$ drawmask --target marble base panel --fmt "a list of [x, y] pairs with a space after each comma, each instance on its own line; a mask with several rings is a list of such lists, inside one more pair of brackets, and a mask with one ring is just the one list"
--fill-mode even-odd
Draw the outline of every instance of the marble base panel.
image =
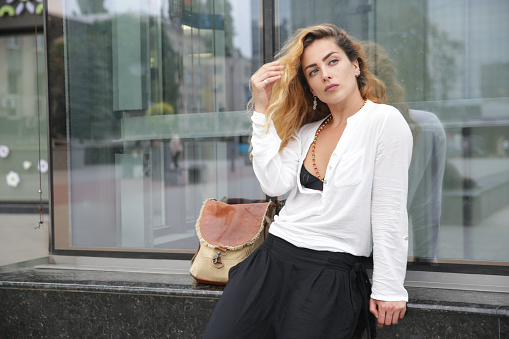
[[465, 339], [469, 338], [490, 339], [499, 339], [499, 323], [501, 318], [493, 315], [469, 314], [458, 312], [443, 312], [431, 309], [427, 310], [418, 310], [410, 308], [405, 317], [398, 325], [393, 325], [385, 327], [378, 331], [378, 339], [392, 339], [396, 338], [413, 339]]
[[[0, 272], [0, 339], [33, 337], [54, 338], [200, 338], [214, 307], [222, 293], [221, 287], [197, 284], [187, 275], [156, 274], [62, 270], [23, 269], [12, 272]], [[509, 294], [469, 291], [415, 288], [408, 288], [410, 298], [407, 314], [399, 324], [378, 329], [378, 338], [432, 339], [477, 338], [482, 339], [509, 338]]]
[[[507, 317], [501, 317], [500, 320], [500, 339], [509, 339], [509, 316], [505, 316]], [[506, 307], [501, 307], [500, 310], [503, 310], [509, 313], [509, 306], [504, 306]]]
[[218, 298], [170, 296], [158, 295], [86, 292], [73, 291], [45, 290], [0, 289], [0, 298], [2, 305], [0, 312], [0, 338], [24, 338], [31, 337], [56, 338], [198, 338], [205, 328], [208, 319]]

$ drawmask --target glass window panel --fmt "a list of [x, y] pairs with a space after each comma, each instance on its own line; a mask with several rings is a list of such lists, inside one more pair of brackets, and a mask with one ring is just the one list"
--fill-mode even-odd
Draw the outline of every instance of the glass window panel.
[[[43, 35], [38, 35], [36, 51], [35, 35], [10, 35], [0, 36], [0, 203], [22, 203], [39, 201], [39, 174], [38, 167], [39, 157], [38, 108], [40, 115], [40, 139], [41, 157], [46, 163], [47, 159], [46, 112], [46, 79]], [[42, 187], [44, 202], [47, 202], [48, 188], [47, 166], [42, 174]]]
[[[231, 198], [262, 199], [263, 195], [255, 178], [247, 153], [250, 121], [245, 109], [250, 96], [248, 87], [250, 74], [259, 67], [259, 40], [252, 39], [259, 34], [259, 1], [200, 0], [110, 1], [90, 2], [63, 0], [63, 35], [50, 38], [50, 77], [57, 86], [52, 93], [52, 116], [55, 122], [52, 138], [61, 142], [54, 149], [54, 162], [61, 165], [55, 175], [55, 249], [162, 250], [195, 251], [198, 245], [194, 227], [203, 201], [209, 198]], [[58, 17], [50, 17], [50, 21], [58, 25]]]
[[505, 17], [509, 11], [509, 2], [502, 0], [490, 0], [481, 2], [426, 0], [396, 1], [390, 0], [296, 1], [278, 0], [277, 34], [280, 46], [300, 27], [327, 22], [336, 24], [363, 42], [368, 52], [372, 71], [386, 83], [389, 103], [397, 107], [409, 122], [414, 134], [414, 146], [409, 178], [409, 226], [411, 239], [409, 253], [410, 260], [427, 262], [450, 261], [508, 262], [509, 256], [506, 240], [509, 236], [509, 105], [509, 42], [507, 35], [509, 24]]

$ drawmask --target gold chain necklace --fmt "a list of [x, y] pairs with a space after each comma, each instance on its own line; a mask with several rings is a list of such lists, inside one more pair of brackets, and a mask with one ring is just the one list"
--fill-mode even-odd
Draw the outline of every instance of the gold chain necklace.
[[[316, 143], [318, 136], [325, 126], [329, 123], [332, 118], [331, 114], [320, 126], [316, 132], [315, 135], [312, 145], [311, 151], [312, 153], [312, 162], [316, 175], [316, 176], [319, 180], [323, 182], [325, 180], [321, 178], [315, 160], [315, 151]], [[359, 110], [363, 108], [367, 101], [366, 99], [363, 104]]]
[[315, 135], [312, 145], [311, 152], [312, 150], [312, 163], [315, 170], [316, 176], [317, 178], [323, 182], [324, 179], [322, 179], [319, 173], [315, 160], [315, 151], [316, 143], [318, 136], [324, 127], [329, 123], [332, 118], [331, 114], [320, 126], [316, 132]]

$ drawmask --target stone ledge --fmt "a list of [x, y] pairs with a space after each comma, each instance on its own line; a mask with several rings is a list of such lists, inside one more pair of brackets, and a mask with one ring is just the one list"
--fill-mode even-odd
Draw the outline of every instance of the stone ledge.
[[[0, 297], [4, 306], [0, 311], [0, 337], [10, 338], [36, 336], [67, 335], [73, 337], [118, 337], [129, 336], [185, 338], [198, 338], [204, 329], [211, 313], [222, 292], [222, 287], [198, 284], [188, 274], [162, 274], [23, 268], [16, 271], [0, 273]], [[408, 287], [410, 298], [407, 315], [397, 326], [385, 327], [379, 331], [379, 338], [456, 338], [460, 334], [470, 338], [509, 338], [509, 293], [450, 290], [415, 287]]]
[[138, 294], [163, 295], [167, 295], [191, 297], [206, 297], [219, 298], [223, 291], [217, 291], [204, 289], [170, 288], [144, 287], [126, 286], [115, 286], [86, 284], [81, 284], [49, 283], [19, 282], [6, 282], [0, 281], [0, 288], [28, 289], [33, 290], [50, 290], [73, 291], [77, 292], [81, 291], [107, 293]]
[[[222, 294], [222, 288], [208, 285], [183, 286], [175, 287], [151, 287], [135, 286], [90, 284], [35, 282], [5, 281], [0, 281], [0, 288], [26, 289], [29, 290], [59, 290], [64, 291], [113, 293], [134, 294], [167, 295], [187, 297], [196, 297], [219, 298]], [[418, 302], [412, 298], [412, 292], [418, 290], [424, 291], [430, 289], [418, 288], [409, 288], [410, 300], [407, 305], [408, 309], [414, 309], [432, 311], [469, 313], [509, 317], [509, 306], [504, 305], [480, 304], [470, 304], [458, 302], [452, 304], [447, 302], [435, 300], [435, 304], [428, 300]], [[471, 295], [471, 292], [462, 291], [463, 294]], [[480, 292], [479, 293], [485, 294], [488, 292]]]
[[452, 306], [444, 305], [422, 304], [418, 304], [410, 302], [406, 305], [408, 309], [424, 310], [431, 311], [449, 312], [453, 312], [489, 315], [502, 316], [509, 317], [509, 310], [503, 308], [503, 306], [499, 306], [495, 308], [487, 308], [476, 306], [477, 307], [465, 306]]
[[[165, 274], [77, 270], [41, 269], [33, 268], [21, 268], [15, 271], [7, 272], [0, 272], [0, 288], [30, 289], [97, 292], [137, 294], [169, 295], [191, 297], [200, 297], [219, 298], [222, 294], [223, 287], [197, 283], [193, 278], [186, 274]], [[473, 313], [509, 316], [509, 293], [471, 291], [417, 287], [407, 287], [410, 298], [407, 308], [412, 309]]]

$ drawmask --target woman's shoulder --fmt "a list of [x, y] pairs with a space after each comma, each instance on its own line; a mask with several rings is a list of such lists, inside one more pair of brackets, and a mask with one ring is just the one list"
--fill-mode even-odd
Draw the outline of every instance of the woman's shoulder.
[[373, 103], [371, 113], [369, 114], [368, 125], [370, 125], [373, 131], [377, 131], [379, 136], [384, 135], [391, 135], [400, 137], [403, 136], [411, 138], [411, 134], [410, 127], [401, 113], [397, 108], [387, 104], [379, 104]]
[[382, 125], [398, 123], [402, 123], [407, 124], [405, 119], [400, 111], [396, 108], [388, 104], [384, 104], [372, 103], [372, 108], [368, 120], [372, 123], [378, 125]]
[[384, 120], [388, 118], [394, 117], [399, 116], [397, 117], [402, 117], [402, 115], [398, 109], [388, 104], [376, 103], [372, 103], [373, 111], [375, 114], [370, 115], [374, 118], [378, 118]]

